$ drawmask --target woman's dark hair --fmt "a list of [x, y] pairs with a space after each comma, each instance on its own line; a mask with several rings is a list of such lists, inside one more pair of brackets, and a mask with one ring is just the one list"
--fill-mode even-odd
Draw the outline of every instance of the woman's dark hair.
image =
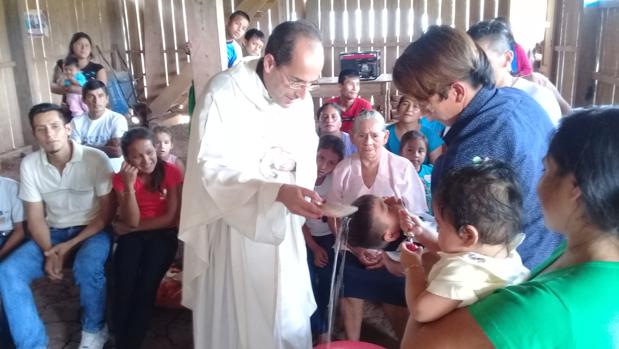
[[[154, 133], [149, 129], [142, 127], [137, 127], [129, 130], [121, 137], [121, 146], [122, 152], [125, 157], [128, 157], [128, 153], [130, 145], [137, 140], [146, 140], [150, 141], [154, 148], [155, 140]], [[151, 175], [151, 182], [146, 186], [149, 191], [153, 192], [162, 190], [161, 186], [165, 176], [165, 169], [164, 162], [157, 157], [156, 167]]]
[[271, 54], [274, 58], [277, 65], [286, 65], [291, 62], [294, 49], [298, 38], [303, 37], [315, 40], [316, 41], [321, 42], [321, 35], [315, 25], [310, 22], [302, 20], [283, 22], [274, 28], [269, 38], [265, 48], [265, 54]]
[[388, 223], [374, 219], [374, 208], [382, 200], [380, 197], [368, 194], [359, 197], [351, 204], [359, 208], [350, 218], [348, 225], [348, 244], [353, 247], [357, 247], [377, 249], [381, 249], [387, 246], [388, 242], [384, 241], [383, 235], [388, 226]]
[[402, 137], [400, 142], [400, 146], [399, 153], [402, 154], [402, 152], [407, 143], [414, 140], [421, 139], [425, 142], [426, 146], [426, 150], [428, 147], [428, 141], [425, 135], [424, 136], [421, 132], [414, 130], [413, 130], [406, 132]]
[[332, 151], [338, 156], [340, 161], [344, 158], [344, 144], [342, 140], [338, 137], [333, 135], [325, 135], [320, 137], [318, 145], [318, 150], [323, 149], [327, 149]]
[[397, 89], [419, 101], [426, 101], [432, 96], [438, 94], [441, 98], [445, 99], [450, 86], [453, 82], [460, 80], [466, 81], [476, 88], [480, 86], [489, 86], [494, 84], [494, 76], [491, 65], [482, 49], [463, 31], [446, 26], [432, 26], [420, 38], [408, 46], [404, 52], [397, 60], [393, 69], [393, 80]]
[[586, 216], [591, 223], [612, 234], [619, 235], [619, 108], [593, 108], [577, 112], [562, 119], [560, 126], [551, 140], [547, 156], [553, 159], [557, 163], [559, 176], [573, 174], [582, 194], [581, 198]]
[[341, 119], [342, 109], [337, 103], [333, 102], [327, 102], [320, 106], [316, 112], [316, 116], [318, 120], [320, 120], [320, 116], [323, 110], [328, 107], [333, 107], [338, 113], [340, 117], [340, 121]]
[[57, 112], [64, 126], [65, 125], [70, 122], [71, 119], [66, 110], [59, 105], [52, 103], [41, 103], [33, 106], [29, 111], [28, 116], [30, 123], [31, 127], [35, 126], [34, 125], [34, 120], [37, 115], [48, 112], [53, 111]]
[[91, 52], [89, 57], [90, 59], [94, 58], [94, 54], [92, 53], [93, 49], [93, 46], [92, 41], [89, 35], [83, 32], [77, 32], [75, 33], [74, 33], [70, 41], [69, 47], [67, 55], [74, 54], [73, 49], [73, 44], [77, 41], [83, 38], [87, 39], [91, 47]]
[[486, 160], [479, 163], [453, 171], [442, 179], [433, 200], [442, 214], [457, 230], [466, 225], [472, 225], [479, 231], [479, 243], [493, 245], [508, 245], [512, 240], [522, 229], [522, 212], [523, 198], [514, 171], [505, 163], [492, 160]]
[[502, 53], [506, 51], [512, 50], [515, 44], [514, 38], [508, 26], [503, 22], [495, 20], [489, 21], [482, 21], [475, 24], [469, 28], [467, 32], [475, 42], [483, 41], [487, 41], [492, 50], [497, 53]]

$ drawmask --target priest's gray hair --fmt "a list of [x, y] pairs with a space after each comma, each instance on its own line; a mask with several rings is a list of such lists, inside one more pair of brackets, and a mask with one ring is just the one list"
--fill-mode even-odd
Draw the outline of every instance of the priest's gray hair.
[[384, 117], [378, 111], [374, 110], [364, 110], [355, 118], [352, 130], [353, 134], [357, 133], [358, 130], [362, 121], [369, 120], [373, 120], [375, 124], [379, 125], [382, 132], [386, 131], [386, 125]]

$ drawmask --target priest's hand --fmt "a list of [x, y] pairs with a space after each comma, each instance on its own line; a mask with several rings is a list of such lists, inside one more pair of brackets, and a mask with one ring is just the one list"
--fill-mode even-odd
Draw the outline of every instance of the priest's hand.
[[319, 195], [313, 191], [299, 186], [288, 184], [283, 184], [280, 188], [276, 199], [287, 207], [290, 212], [309, 218], [319, 219], [323, 216], [322, 211], [318, 204], [323, 201]]

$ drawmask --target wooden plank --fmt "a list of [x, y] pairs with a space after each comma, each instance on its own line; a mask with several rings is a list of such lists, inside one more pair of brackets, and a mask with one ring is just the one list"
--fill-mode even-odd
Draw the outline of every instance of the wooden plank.
[[613, 104], [613, 90], [618, 90], [615, 85], [603, 82], [598, 82], [598, 83], [595, 95], [595, 104], [600, 105], [609, 104]]
[[596, 43], [596, 39], [601, 29], [601, 12], [594, 9], [584, 9], [580, 23], [580, 28], [578, 42], [577, 65], [577, 70], [575, 73], [575, 83], [574, 94], [575, 98], [574, 103], [574, 107], [589, 105], [594, 101], [587, 99], [590, 91], [594, 86], [594, 82], [592, 78], [593, 73], [596, 69], [596, 60], [597, 56]]
[[333, 69], [332, 46], [332, 42], [330, 32], [332, 27], [330, 18], [331, 6], [331, 0], [316, 0], [320, 2], [320, 21], [321, 25], [320, 30], [323, 41], [324, 51], [325, 58], [322, 72], [322, 76], [331, 76], [334, 74]]
[[477, 23], [483, 19], [482, 15], [481, 17], [481, 12], [483, 9], [481, 5], [482, 0], [469, 0], [469, 20], [468, 25], [469, 27]]
[[217, 73], [225, 69], [226, 65], [225, 36], [225, 22], [223, 14], [223, 0], [213, 0], [209, 1], [195, 0], [186, 0], [188, 27], [189, 32], [192, 38], [193, 47], [191, 63], [192, 65], [193, 79], [197, 98], [197, 106], [201, 103], [200, 97], [201, 97], [208, 81]]
[[305, 5], [306, 7], [305, 1], [303, 0], [292, 0], [295, 1], [295, 12], [296, 10], [297, 19], [305, 19], [307, 15]]
[[343, 1], [334, 1], [333, 5], [333, 9], [335, 16], [335, 36], [333, 48], [333, 75], [336, 76], [340, 73], [339, 53], [345, 52], [346, 48], [344, 42], [345, 42], [343, 17], [344, 3]]
[[310, 22], [314, 24], [320, 31], [321, 29], [319, 8], [321, 3], [317, 0], [309, 0], [306, 4], [305, 11], [305, 19]]
[[[145, 55], [145, 68], [148, 93], [147, 103], [151, 103], [166, 86], [166, 78], [164, 68], [164, 48], [162, 42], [162, 30], [160, 20], [160, 10], [156, 4], [152, 4], [155, 6], [145, 6], [143, 10], [144, 12], [144, 18], [150, 19], [142, 23], [144, 33], [143, 40]], [[163, 30], [165, 33], [166, 29], [164, 26]]]
[[497, 17], [497, 13], [495, 13], [496, 6], [496, 2], [500, 0], [484, 0], [483, 14], [482, 18], [484, 19], [482, 20], [490, 20], [496, 17]]
[[427, 8], [427, 11], [428, 25], [434, 25], [438, 24], [438, 21], [440, 17], [440, 0], [427, 0], [426, 4]]
[[244, 0], [237, 6], [236, 10], [241, 10], [245, 12], [252, 18], [256, 15], [256, 13], [262, 9], [268, 2], [270, 0]]
[[[388, 16], [387, 19], [388, 29], [389, 27], [388, 33], [387, 42], [392, 43], [397, 43], [396, 30], [395, 23], [396, 25], [396, 17], [397, 3], [392, 1], [387, 3], [387, 12]], [[397, 59], [397, 51], [396, 47], [391, 48], [384, 46], [384, 50], [382, 58], [384, 62], [384, 69], [381, 70], [382, 73], [391, 73], [396, 59]]]
[[400, 3], [400, 23], [399, 40], [398, 45], [410, 42], [410, 37], [409, 32], [412, 31], [412, 20], [409, 20], [409, 17], [412, 12], [412, 0], [401, 0]]
[[424, 0], [413, 0], [413, 31], [412, 40], [414, 41], [418, 38], [423, 34], [422, 17], [425, 12], [425, 4]]
[[455, 16], [454, 20], [455, 28], [466, 31], [469, 27], [467, 13], [467, 1], [463, 0], [456, 0], [455, 3], [456, 8], [455, 9]]
[[[510, 0], [498, 0], [499, 2], [498, 13], [498, 17], [510, 18], [510, 14], [511, 2]], [[547, 8], [550, 9], [550, 2], [554, 2], [556, 0], [547, 0], [548, 2]], [[552, 22], [547, 22], [550, 23], [554, 23]], [[550, 12], [552, 11], [548, 11], [548, 13]]]
[[441, 23], [445, 25], [455, 26], [453, 25], [455, 25], [454, 6], [455, 6], [454, 1], [457, 1], [455, 0], [442, 0], [441, 7], [442, 5], [441, 12]]
[[3, 112], [0, 115], [0, 123], [3, 125], [0, 128], [0, 154], [25, 145], [22, 128], [20, 109], [16, 89], [14, 70], [15, 62], [12, 61], [8, 32], [5, 7], [4, 2], [0, 2], [0, 60], [4, 63], [2, 68], [0, 68], [0, 108]]
[[[371, 40], [370, 35], [370, 24], [369, 26], [370, 20], [369, 20], [371, 5], [371, 0], [359, 0], [359, 7], [361, 11], [360, 39], [358, 43], [359, 46], [369, 44]], [[356, 4], [355, 7], [356, 9]]]

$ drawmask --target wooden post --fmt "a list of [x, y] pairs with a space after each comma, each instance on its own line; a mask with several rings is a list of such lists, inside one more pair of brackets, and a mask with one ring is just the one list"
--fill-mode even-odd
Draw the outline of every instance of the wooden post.
[[188, 18], [188, 29], [192, 46], [191, 62], [193, 73], [193, 78], [196, 96], [200, 98], [208, 82], [213, 76], [227, 67], [227, 57], [225, 47], [225, 26], [223, 0], [190, 0], [186, 2]]

